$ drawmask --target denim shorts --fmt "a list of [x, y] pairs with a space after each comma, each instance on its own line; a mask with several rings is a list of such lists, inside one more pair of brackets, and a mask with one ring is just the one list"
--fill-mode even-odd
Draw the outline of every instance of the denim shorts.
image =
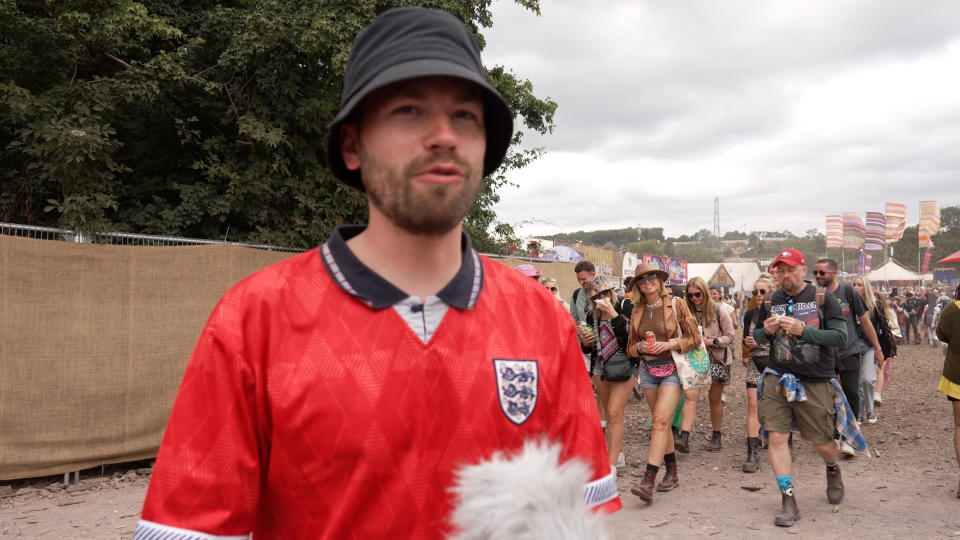
[[641, 388], [658, 388], [661, 386], [670, 386], [681, 387], [681, 382], [676, 371], [665, 377], [657, 377], [650, 374], [645, 367], [641, 364], [638, 370], [638, 383]]

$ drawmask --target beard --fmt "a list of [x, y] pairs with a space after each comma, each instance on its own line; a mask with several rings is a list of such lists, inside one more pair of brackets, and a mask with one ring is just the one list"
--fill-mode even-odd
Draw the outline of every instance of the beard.
[[[361, 171], [364, 187], [370, 202], [396, 226], [414, 235], [438, 236], [448, 232], [461, 223], [475, 200], [480, 188], [480, 174], [477, 169], [458, 156], [450, 152], [437, 153], [415, 159], [407, 164], [391, 167], [361, 149], [360, 154], [362, 164]], [[462, 183], [447, 185], [420, 185], [412, 179], [415, 174], [439, 162], [453, 162], [463, 173], [464, 179]]]

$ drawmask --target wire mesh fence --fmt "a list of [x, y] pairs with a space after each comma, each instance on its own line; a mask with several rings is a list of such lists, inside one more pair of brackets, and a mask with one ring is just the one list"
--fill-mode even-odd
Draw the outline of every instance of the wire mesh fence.
[[0, 222], [0, 234], [37, 239], [71, 242], [135, 246], [171, 246], [216, 244], [227, 243], [238, 246], [270, 251], [298, 253], [306, 249], [270, 245], [188, 238], [168, 236], [113, 232], [86, 232], [48, 227], [26, 225]]

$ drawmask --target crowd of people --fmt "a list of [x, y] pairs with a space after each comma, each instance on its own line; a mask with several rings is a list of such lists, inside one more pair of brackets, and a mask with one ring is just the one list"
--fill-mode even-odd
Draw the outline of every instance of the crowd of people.
[[[782, 497], [782, 510], [775, 518], [776, 525], [792, 526], [800, 517], [792, 479], [793, 433], [809, 441], [824, 460], [828, 502], [838, 505], [845, 495], [838, 457], [854, 458], [867, 447], [860, 426], [877, 424], [884, 390], [890, 382], [899, 346], [943, 346], [947, 359], [938, 389], [952, 402], [956, 427], [955, 446], [960, 464], [960, 311], [960, 287], [952, 299], [938, 288], [898, 288], [875, 284], [865, 275], [841, 277], [836, 261], [826, 258], [818, 260], [810, 270], [801, 252], [785, 249], [753, 285], [748, 297], [725, 298], [721, 289], [696, 276], [680, 287], [667, 285], [667, 274], [655, 266], [641, 263], [616, 294], [616, 283], [596, 275], [595, 265], [585, 260], [574, 268], [579, 285], [567, 302], [559, 293], [556, 280], [546, 276], [540, 281], [569, 311], [577, 326], [586, 368], [594, 384], [613, 472], [623, 465], [624, 410], [631, 393], [647, 403], [652, 417], [646, 471], [630, 492], [650, 504], [656, 491], [669, 491], [680, 485], [676, 452], [691, 452], [690, 432], [696, 418], [701, 386], [707, 386], [712, 437], [702, 450], [712, 452], [722, 449], [725, 396], [739, 334], [746, 384], [746, 452], [742, 470], [751, 474], [760, 468], [760, 450], [765, 448]], [[679, 372], [686, 354], [702, 345], [710, 365], [700, 384], [686, 384]], [[522, 265], [516, 270], [540, 280], [541, 275], [532, 265]], [[661, 468], [665, 471], [658, 484], [657, 477]]]

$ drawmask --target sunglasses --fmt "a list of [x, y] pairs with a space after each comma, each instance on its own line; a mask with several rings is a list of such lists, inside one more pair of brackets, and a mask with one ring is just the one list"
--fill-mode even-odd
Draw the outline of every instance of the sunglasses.
[[635, 278], [635, 283], [653, 283], [659, 279], [656, 274], [647, 274], [647, 275]]
[[698, 292], [688, 292], [686, 296], [689, 298], [699, 298], [703, 296], [702, 292], [696, 291]]
[[767, 290], [760, 289], [752, 291], [753, 296], [759, 295], [763, 295], [767, 294], [768, 291]]
[[792, 315], [794, 311], [794, 299], [792, 298], [788, 298], [787, 301], [786, 311], [787, 315]]
[[818, 276], [825, 276], [834, 272], [832, 271], [827, 271], [817, 270], [813, 272], [813, 273]]

